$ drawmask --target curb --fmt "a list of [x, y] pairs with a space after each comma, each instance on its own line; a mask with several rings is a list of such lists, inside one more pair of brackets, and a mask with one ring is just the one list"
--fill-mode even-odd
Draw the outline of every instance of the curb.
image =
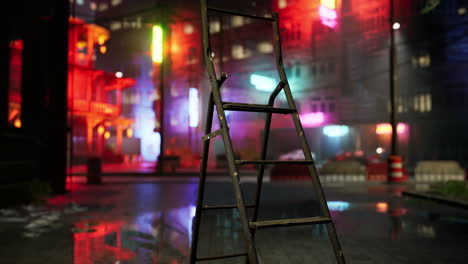
[[451, 205], [463, 208], [468, 209], [468, 202], [467, 202], [460, 200], [447, 198], [440, 195], [430, 194], [420, 192], [412, 191], [403, 191], [402, 194], [408, 196], [412, 197], [425, 199], [434, 201], [440, 203]]

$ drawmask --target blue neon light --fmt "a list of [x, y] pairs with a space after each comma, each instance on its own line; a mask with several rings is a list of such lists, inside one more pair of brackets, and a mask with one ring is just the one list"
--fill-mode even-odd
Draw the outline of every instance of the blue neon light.
[[271, 92], [276, 88], [276, 83], [274, 78], [264, 76], [255, 74], [252, 74], [250, 77], [250, 83], [254, 86], [256, 90]]
[[349, 133], [349, 127], [344, 125], [331, 125], [323, 127], [323, 134], [329, 137], [340, 137], [345, 135]]

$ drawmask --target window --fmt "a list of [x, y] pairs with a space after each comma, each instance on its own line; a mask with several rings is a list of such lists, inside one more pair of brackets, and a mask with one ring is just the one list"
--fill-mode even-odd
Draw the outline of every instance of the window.
[[231, 19], [231, 23], [233, 27], [239, 27], [244, 25], [245, 24], [244, 17], [238, 16], [233, 16]]
[[184, 33], [187, 34], [192, 34], [194, 32], [194, 28], [192, 24], [187, 23], [185, 24], [184, 25]]
[[221, 28], [221, 25], [220, 21], [211, 21], [209, 27], [210, 33], [216, 33], [220, 32]]
[[114, 31], [118, 30], [122, 28], [122, 23], [118, 21], [115, 21], [111, 22], [110, 26], [110, 30], [113, 31]]
[[316, 75], [317, 74], [317, 70], [315, 65], [312, 65], [310, 69], [310, 72], [312, 76]]
[[317, 106], [318, 105], [314, 104], [312, 106], [312, 112], [317, 112]]
[[84, 0], [76, 0], [76, 4], [80, 5], [84, 5]]
[[243, 45], [236, 44], [232, 46], [232, 57], [235, 59], [242, 59], [246, 58], [250, 56], [250, 52], [249, 51], [245, 49]]
[[257, 45], [257, 50], [261, 53], [267, 54], [268, 53], [272, 53], [274, 48], [272, 44], [268, 42], [262, 42]]
[[195, 47], [191, 47], [189, 53], [187, 57], [187, 64], [196, 64], [197, 62], [196, 52], [196, 48]]
[[112, 0], [111, 3], [112, 6], [116, 6], [121, 4], [122, 2], [122, 0]]
[[281, 9], [287, 7], [287, 0], [278, 0], [278, 8]]
[[322, 64], [320, 66], [320, 73], [321, 75], [325, 74], [325, 66], [326, 65]]
[[97, 9], [97, 4], [95, 2], [91, 2], [90, 4], [90, 8], [93, 12], [94, 11]]
[[109, 7], [107, 3], [101, 3], [98, 8], [98, 11], [102, 11], [100, 12], [108, 10]]
[[326, 104], [325, 103], [321, 103], [321, 104], [320, 108], [321, 112], [326, 112]]
[[329, 106], [329, 112], [334, 112], [335, 110], [335, 104], [334, 103], [330, 103]]

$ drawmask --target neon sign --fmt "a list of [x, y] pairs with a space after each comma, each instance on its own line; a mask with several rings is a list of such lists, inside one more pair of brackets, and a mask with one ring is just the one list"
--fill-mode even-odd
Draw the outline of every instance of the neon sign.
[[349, 127], [344, 125], [331, 125], [323, 127], [323, 134], [324, 134], [329, 137], [340, 137], [345, 135], [349, 133]]
[[250, 77], [250, 82], [254, 87], [255, 85], [256, 90], [271, 92], [274, 90], [276, 86], [275, 79], [270, 77], [262, 76], [263, 75], [252, 74]]
[[189, 88], [189, 123], [190, 127], [197, 127], [199, 122], [199, 108], [198, 89], [196, 88]]
[[321, 0], [321, 4], [319, 8], [319, 14], [322, 24], [326, 26], [331, 28], [335, 28], [337, 25], [337, 17], [338, 17], [336, 9], [336, 0]]
[[308, 126], [320, 125], [324, 123], [325, 121], [325, 116], [323, 112], [312, 112], [314, 113], [309, 113], [301, 115], [300, 116], [301, 122], [302, 120], [303, 125]]

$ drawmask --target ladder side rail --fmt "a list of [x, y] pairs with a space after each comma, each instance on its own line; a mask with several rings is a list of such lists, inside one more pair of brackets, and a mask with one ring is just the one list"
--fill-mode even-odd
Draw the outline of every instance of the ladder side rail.
[[[255, 205], [252, 217], [252, 221], [257, 221], [260, 201], [264, 172], [265, 165], [261, 164], [258, 171], [257, 175], [257, 179], [254, 205]], [[272, 113], [268, 113], [266, 119], [264, 130], [264, 134], [262, 142], [262, 146], [261, 155], [260, 159], [265, 161], [268, 147], [268, 142], [271, 125]], [[273, 106], [276, 98], [283, 88], [284, 84], [281, 80], [275, 89], [272, 93], [269, 98], [268, 105]], [[253, 230], [253, 237], [255, 234], [255, 230]]]
[[[209, 148], [210, 144], [210, 140], [205, 140], [203, 144], [203, 149], [201, 162], [199, 184], [196, 207], [195, 216], [193, 221], [192, 230], [192, 244], [190, 256], [190, 264], [194, 264], [196, 262], [197, 256], [198, 243], [202, 210], [204, 202], [204, 193], [206, 181], [206, 177], [208, 157]], [[211, 132], [214, 110], [214, 106], [213, 95], [211, 92], [210, 95], [208, 105], [207, 118], [205, 126], [205, 135]]]
[[[296, 107], [290, 88], [284, 68], [281, 45], [281, 40], [279, 30], [279, 26], [278, 13], [273, 13], [274, 20], [273, 27], [275, 38], [275, 53], [277, 69], [281, 79], [285, 83], [284, 90], [288, 103], [290, 108], [296, 109]], [[317, 194], [321, 208], [323, 216], [331, 218], [329, 210], [319, 179], [317, 170], [314, 161], [313, 164], [308, 166], [314, 190]], [[292, 116], [306, 160], [313, 160], [308, 142], [307, 141], [298, 113], [294, 113]], [[345, 261], [333, 222], [327, 224], [327, 229], [335, 254], [338, 263], [343, 264], [345, 263]]]
[[219, 123], [223, 132], [223, 139], [230, 173], [232, 177], [232, 181], [236, 198], [239, 214], [241, 221], [243, 233], [246, 244], [248, 255], [249, 264], [258, 264], [258, 261], [256, 249], [253, 243], [252, 235], [242, 192], [240, 186], [239, 175], [235, 163], [232, 144], [224, 110], [222, 104], [220, 91], [214, 65], [211, 56], [210, 39], [209, 32], [208, 13], [206, 0], [201, 0], [203, 41], [204, 50], [203, 51], [212, 89], [213, 97], [218, 116]]

